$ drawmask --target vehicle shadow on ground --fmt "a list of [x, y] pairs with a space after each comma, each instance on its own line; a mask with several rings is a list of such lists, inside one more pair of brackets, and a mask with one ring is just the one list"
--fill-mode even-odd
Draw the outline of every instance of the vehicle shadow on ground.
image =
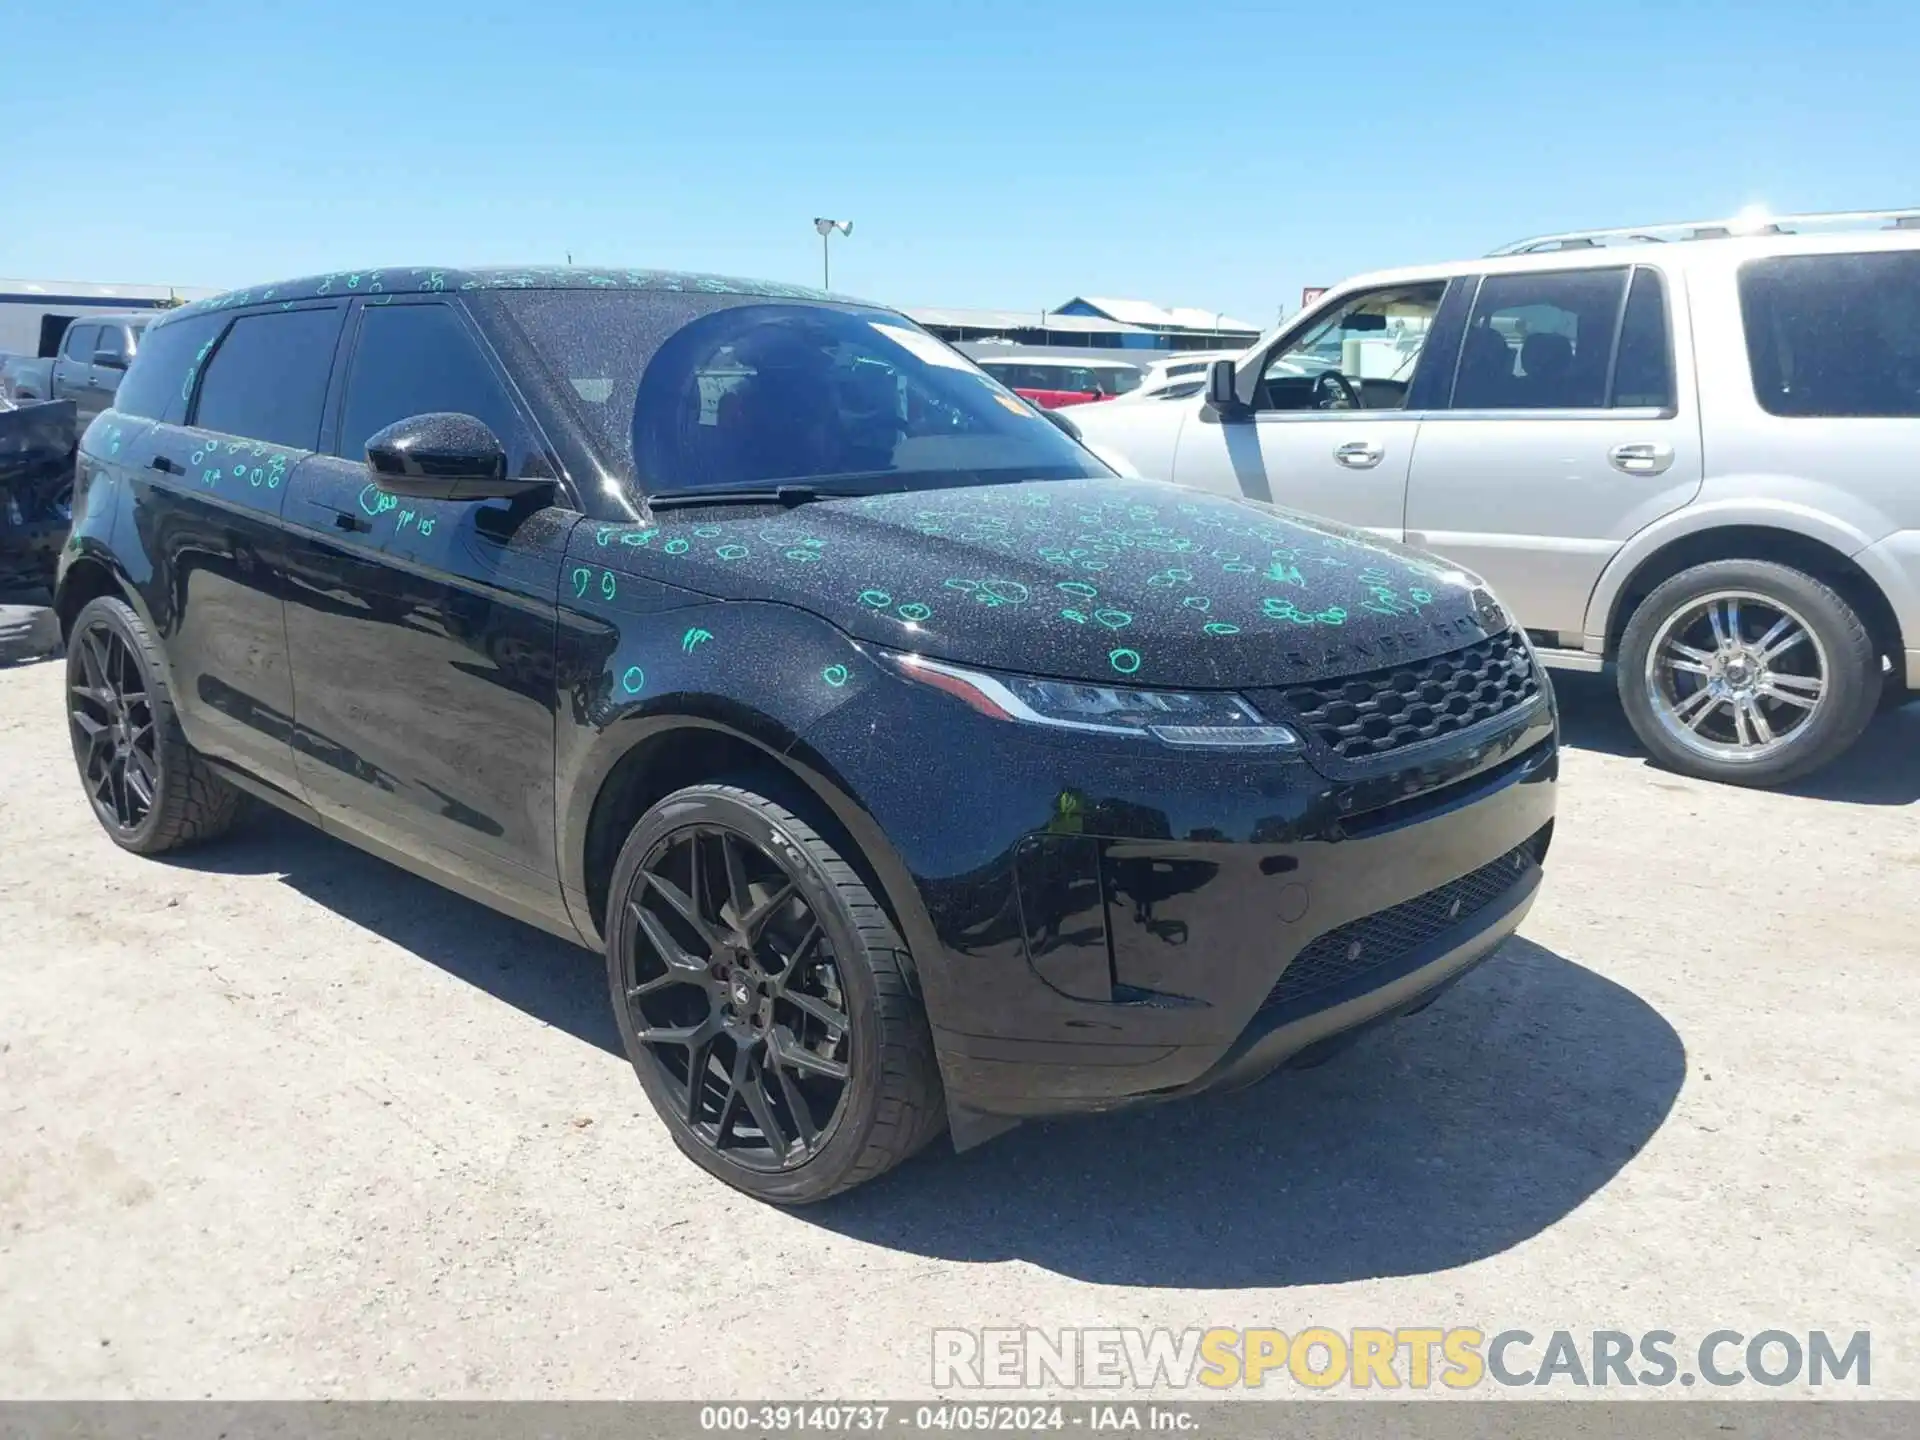
[[941, 1148], [871, 1185], [797, 1214], [814, 1224], [888, 1248], [963, 1262], [1021, 1261], [1096, 1284], [1197, 1289], [1293, 1286], [1442, 1271], [1501, 1252], [1542, 1232], [1598, 1191], [1642, 1149], [1670, 1112], [1685, 1076], [1685, 1046], [1663, 1018], [1628, 990], [1534, 943], [1517, 939], [1428, 1010], [1377, 1030], [1320, 1069], [1280, 1073], [1250, 1090], [1105, 1117], [1030, 1125], [961, 1156]]
[[[1920, 801], [1920, 701], [1879, 714], [1853, 748], [1819, 772], [1778, 790], [1782, 794], [1857, 804], [1906, 805]], [[1562, 672], [1553, 678], [1560, 704], [1563, 739], [1568, 746], [1640, 760], [1649, 771], [1656, 771], [1623, 715], [1611, 675]]]
[[[959, 1261], [1020, 1260], [1095, 1283], [1184, 1288], [1232, 1288], [1320, 1283], [1444, 1270], [1505, 1250], [1548, 1228], [1597, 1191], [1639, 1152], [1670, 1112], [1685, 1075], [1685, 1046], [1662, 1017], [1628, 990], [1540, 946], [1518, 938], [1424, 1012], [1377, 1030], [1318, 1070], [1283, 1073], [1249, 1090], [1104, 1117], [1029, 1125], [960, 1156], [943, 1141], [899, 1171], [837, 1200], [796, 1212], [805, 1221], [888, 1248]], [[616, 1055], [622, 1054], [599, 957], [445, 891], [288, 817], [258, 808], [230, 843], [168, 857], [168, 863], [205, 872], [277, 876], [302, 894], [537, 1020]]]
[[538, 1020], [616, 1055], [625, 1056], [610, 1006], [604, 962], [600, 956], [472, 902], [265, 806], [255, 806], [243, 823], [242, 832], [225, 843], [160, 857], [164, 863], [210, 873], [273, 875], [317, 903]]

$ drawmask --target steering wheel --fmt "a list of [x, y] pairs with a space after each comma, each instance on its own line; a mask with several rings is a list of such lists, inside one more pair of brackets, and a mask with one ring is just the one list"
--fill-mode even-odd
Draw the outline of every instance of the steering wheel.
[[1313, 383], [1313, 408], [1324, 410], [1339, 409], [1361, 409], [1359, 394], [1346, 376], [1337, 370], [1327, 370], [1316, 376]]

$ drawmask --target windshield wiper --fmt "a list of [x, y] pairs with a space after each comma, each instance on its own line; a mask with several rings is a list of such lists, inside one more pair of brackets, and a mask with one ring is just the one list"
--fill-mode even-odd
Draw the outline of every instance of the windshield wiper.
[[647, 503], [654, 508], [683, 508], [711, 504], [777, 504], [793, 506], [818, 500], [869, 496], [909, 488], [904, 482], [912, 477], [909, 472], [886, 470], [841, 472], [794, 480], [771, 480], [759, 485], [663, 491], [647, 496]]
[[646, 504], [654, 510], [712, 505], [775, 504], [791, 507], [817, 500], [848, 497], [870, 492], [802, 483], [784, 483], [772, 486], [737, 489], [693, 489], [653, 493], [646, 497]]

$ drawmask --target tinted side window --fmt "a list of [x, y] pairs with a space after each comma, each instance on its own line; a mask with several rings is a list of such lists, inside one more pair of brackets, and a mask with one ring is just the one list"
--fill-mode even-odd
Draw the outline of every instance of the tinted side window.
[[1454, 409], [1600, 408], [1606, 404], [1607, 376], [1628, 273], [1622, 269], [1489, 276], [1481, 283], [1464, 341], [1451, 402]]
[[116, 411], [143, 418], [178, 423], [183, 420], [197, 370], [197, 362], [225, 324], [224, 315], [201, 315], [150, 328], [141, 337], [136, 358], [117, 389], [114, 404]]
[[1649, 407], [1670, 408], [1674, 405], [1671, 348], [1663, 281], [1658, 271], [1641, 266], [1635, 270], [1621, 326], [1610, 404], [1617, 407]]
[[347, 459], [362, 459], [368, 438], [391, 423], [420, 414], [447, 412], [475, 415], [489, 426], [505, 447], [514, 473], [525, 473], [527, 438], [510, 398], [457, 314], [444, 304], [369, 306], [362, 311], [358, 340], [348, 372], [345, 407], [335, 452]]
[[1750, 262], [1740, 270], [1738, 284], [1755, 395], [1764, 410], [1779, 416], [1877, 416], [1920, 417], [1920, 252], [1790, 256]]
[[341, 311], [334, 307], [243, 316], [237, 319], [206, 364], [191, 422], [201, 428], [298, 449], [316, 448]]
[[69, 327], [64, 344], [64, 354], [67, 358], [83, 363], [89, 363], [99, 329], [98, 325], [86, 325], [76, 324]]
[[194, 423], [204, 429], [301, 450], [321, 445], [321, 410], [326, 402], [326, 377], [334, 364], [334, 342], [340, 333], [339, 309], [298, 309], [265, 315], [241, 315], [214, 353], [200, 382], [200, 399], [194, 403]]

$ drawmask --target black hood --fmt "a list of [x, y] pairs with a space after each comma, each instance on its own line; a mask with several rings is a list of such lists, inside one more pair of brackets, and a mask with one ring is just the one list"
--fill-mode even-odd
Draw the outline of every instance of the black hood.
[[1149, 481], [1092, 479], [932, 490], [811, 503], [785, 512], [713, 509], [667, 512], [657, 526], [600, 526], [596, 532], [608, 563], [718, 598], [775, 601], [810, 610], [864, 641], [962, 664], [1059, 678], [1195, 688], [1238, 688], [1367, 671], [1460, 648], [1506, 628], [1506, 617], [1474, 580], [1441, 560], [1369, 534], [1258, 503]]

